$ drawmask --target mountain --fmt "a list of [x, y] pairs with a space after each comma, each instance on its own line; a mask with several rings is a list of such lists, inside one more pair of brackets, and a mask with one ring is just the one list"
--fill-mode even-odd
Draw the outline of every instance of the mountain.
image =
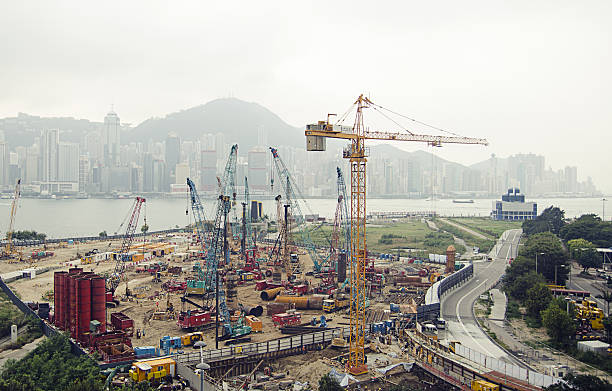
[[103, 124], [99, 122], [93, 122], [86, 119], [78, 119], [71, 117], [45, 117], [35, 116], [23, 113], [19, 113], [17, 117], [9, 117], [0, 119], [0, 128], [4, 133], [6, 142], [13, 148], [19, 146], [29, 146], [33, 144], [34, 138], [40, 136], [41, 131], [47, 129], [60, 129], [62, 133], [60, 137], [62, 141], [73, 142], [79, 142], [84, 134], [90, 131], [100, 130]]
[[287, 124], [280, 117], [261, 105], [233, 98], [215, 99], [205, 104], [169, 114], [162, 118], [152, 118], [145, 121], [122, 136], [126, 142], [150, 139], [157, 141], [165, 140], [169, 132], [175, 132], [182, 140], [195, 140], [205, 133], [224, 133], [226, 142], [239, 142], [241, 151], [245, 151], [258, 144], [258, 129], [264, 129], [267, 134], [268, 144], [292, 146], [296, 147], [305, 145], [303, 129], [297, 128]]

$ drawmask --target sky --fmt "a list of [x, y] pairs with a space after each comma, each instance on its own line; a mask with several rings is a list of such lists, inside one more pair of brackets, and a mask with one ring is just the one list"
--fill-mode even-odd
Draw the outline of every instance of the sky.
[[[608, 174], [608, 149], [612, 142], [612, 23], [612, 1], [553, 0], [529, 1], [306, 1], [224, 1], [119, 1], [87, 2], [75, 1], [7, 1], [0, 4], [0, 117], [14, 116], [19, 112], [44, 116], [69, 116], [101, 121], [112, 105], [123, 121], [135, 125], [150, 117], [159, 117], [218, 98], [230, 96], [264, 105], [291, 125], [300, 127], [324, 118], [327, 113], [343, 113], [361, 92], [367, 94], [374, 102], [402, 114], [464, 136], [488, 138], [489, 147], [456, 145], [435, 149], [438, 156], [468, 165], [489, 158], [492, 153], [502, 157], [517, 153], [534, 153], [546, 156], [546, 167], [578, 166], [579, 181], [591, 176], [599, 188], [612, 195], [612, 176]], [[433, 130], [407, 121], [400, 124], [413, 132], [439, 134]], [[373, 118], [369, 126], [392, 131], [395, 124]], [[407, 150], [425, 149], [421, 144], [403, 143], [397, 147]]]

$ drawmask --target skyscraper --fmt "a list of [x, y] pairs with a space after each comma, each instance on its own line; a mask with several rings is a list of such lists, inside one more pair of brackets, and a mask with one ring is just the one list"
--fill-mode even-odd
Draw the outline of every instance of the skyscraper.
[[177, 164], [180, 163], [180, 140], [177, 134], [173, 133], [169, 133], [166, 140], [165, 149], [165, 156], [166, 166], [174, 173]]
[[10, 166], [9, 157], [9, 151], [8, 146], [6, 142], [2, 141], [0, 144], [0, 185], [4, 186], [9, 185], [9, 164]]
[[107, 167], [111, 167], [119, 165], [120, 141], [120, 119], [116, 113], [111, 110], [104, 118], [103, 136], [104, 150], [104, 162]]
[[59, 142], [59, 130], [55, 129], [51, 130], [43, 130], [41, 136], [41, 147], [42, 169], [42, 175], [40, 175], [42, 181], [47, 182], [58, 181], [58, 162]]
[[264, 149], [255, 149], [248, 152], [248, 171], [249, 189], [263, 191], [268, 188], [267, 175], [267, 169], [268, 155]]
[[79, 145], [75, 143], [60, 142], [58, 150], [58, 175], [56, 180], [60, 182], [79, 182]]

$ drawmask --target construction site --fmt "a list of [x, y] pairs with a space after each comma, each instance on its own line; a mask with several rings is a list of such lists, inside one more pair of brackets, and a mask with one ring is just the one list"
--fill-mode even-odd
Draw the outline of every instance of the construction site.
[[[416, 354], [398, 337], [405, 329], [432, 338], [444, 324], [437, 311], [424, 304], [427, 290], [463, 266], [455, 262], [456, 253], [452, 245], [437, 261], [370, 253], [366, 248], [366, 191], [365, 187], [366, 139], [425, 142], [435, 146], [444, 143], [486, 144], [486, 140], [459, 137], [369, 132], [363, 126], [363, 108], [378, 107], [362, 96], [354, 104], [356, 119], [352, 127], [329, 123], [329, 119], [306, 127], [307, 150], [325, 150], [325, 138], [338, 138], [350, 141], [342, 156], [350, 161], [348, 185], [341, 169], [336, 168], [337, 202], [328, 246], [315, 246], [310, 236], [321, 223], [305, 221], [309, 205], [276, 148], [269, 148], [275, 172], [270, 190], [277, 204], [274, 218], [263, 222], [259, 204], [250, 198], [247, 178], [236, 178], [237, 145], [232, 145], [215, 197], [215, 209], [206, 212], [194, 181], [188, 179], [190, 210], [194, 223], [179, 232], [160, 234], [136, 233], [142, 225], [141, 212], [146, 206], [145, 198], [136, 197], [123, 224], [120, 237], [109, 240], [67, 242], [15, 249], [10, 240], [4, 255], [7, 260], [3, 278], [23, 301], [35, 303], [51, 302], [51, 312], [39, 314], [52, 327], [68, 333], [73, 341], [90, 354], [96, 353], [105, 367], [125, 366], [127, 374], [115, 376], [114, 382], [163, 382], [185, 365], [200, 380], [232, 387], [315, 389], [321, 376], [333, 373], [344, 386], [359, 382], [381, 381], [384, 387], [404, 382], [421, 382], [411, 370]], [[427, 374], [419, 375], [435, 386], [440, 380]], [[244, 181], [244, 194], [236, 194], [236, 181]], [[213, 357], [214, 352], [223, 352], [224, 362]], [[13, 203], [19, 199], [18, 183]], [[260, 349], [247, 355], [251, 348]]]

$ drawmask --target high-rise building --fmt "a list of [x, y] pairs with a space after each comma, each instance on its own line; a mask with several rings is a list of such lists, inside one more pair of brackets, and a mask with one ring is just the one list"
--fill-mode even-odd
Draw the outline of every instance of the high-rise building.
[[39, 169], [40, 157], [38, 151], [34, 147], [29, 147], [26, 152], [26, 156], [24, 166], [24, 173], [23, 184], [30, 184], [35, 181], [40, 181], [39, 173]]
[[0, 144], [0, 185], [4, 186], [9, 185], [9, 167], [10, 163], [9, 158], [9, 151], [8, 146], [6, 142], [2, 141]]
[[90, 182], [90, 161], [87, 155], [81, 155], [79, 158], [79, 192], [86, 192], [88, 186]]
[[56, 181], [63, 182], [79, 182], [79, 145], [75, 143], [60, 142], [58, 147], [58, 173]]
[[202, 150], [200, 156], [201, 154], [200, 165], [201, 170], [200, 177], [200, 184], [199, 188], [203, 191], [214, 191], [216, 187], [217, 165], [217, 152], [214, 150]]
[[154, 162], [153, 153], [148, 152], [143, 155], [143, 192], [150, 192], [154, 191], [153, 188], [153, 160]]
[[265, 191], [268, 187], [268, 180], [267, 176], [268, 168], [267, 164], [268, 160], [268, 155], [264, 149], [254, 149], [248, 152], [248, 177], [250, 190]]
[[58, 172], [59, 162], [58, 158], [59, 148], [59, 130], [55, 129], [50, 130], [44, 130], [41, 135], [41, 146], [42, 172], [40, 176], [42, 181], [49, 182], [58, 181]]
[[578, 192], [577, 168], [577, 167], [573, 166], [569, 166], [565, 167], [564, 171], [565, 181], [564, 179], [565, 185], [565, 191], [567, 192], [574, 193]]
[[104, 147], [103, 151], [104, 155], [104, 162], [107, 167], [119, 166], [120, 160], [119, 162], [120, 155], [120, 132], [121, 128], [120, 123], [120, 119], [116, 113], [112, 110], [104, 117], [103, 138], [103, 143]]
[[165, 161], [168, 168], [174, 172], [176, 166], [180, 161], [180, 149], [181, 145], [180, 140], [177, 134], [173, 133], [169, 133], [166, 139], [165, 148]]
[[175, 170], [175, 184], [186, 185], [186, 179], [189, 177], [190, 173], [190, 168], [189, 164], [185, 163], [180, 163], [176, 165]]

